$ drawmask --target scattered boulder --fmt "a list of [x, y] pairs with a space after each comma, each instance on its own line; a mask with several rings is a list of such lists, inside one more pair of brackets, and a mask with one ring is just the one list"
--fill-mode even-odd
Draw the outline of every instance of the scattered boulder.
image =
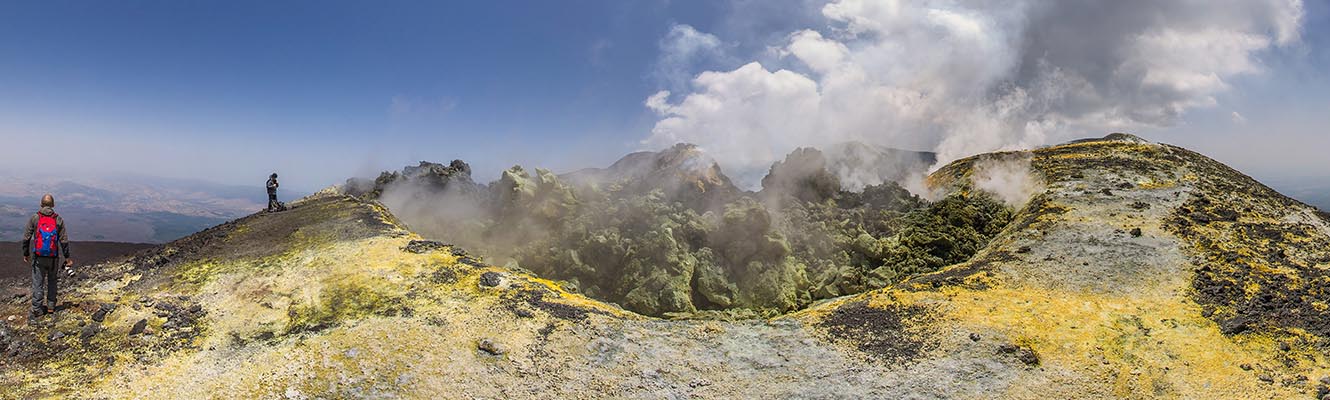
[[106, 316], [110, 313], [113, 312], [117, 305], [109, 303], [101, 304], [97, 311], [94, 312], [91, 317], [92, 320], [100, 323], [104, 321]]
[[482, 274], [479, 281], [479, 285], [483, 287], [493, 287], [498, 286], [502, 283], [503, 279], [503, 275], [497, 272], [491, 271]]
[[1130, 235], [1133, 237], [1141, 237], [1143, 234], [1141, 228], [1137, 227], [1135, 228], [1134, 228], [1130, 231]]
[[1249, 319], [1245, 317], [1239, 316], [1221, 322], [1220, 324], [1221, 332], [1228, 335], [1240, 334], [1249, 330], [1250, 328], [1249, 323]]
[[417, 254], [422, 254], [436, 251], [448, 246], [448, 245], [441, 242], [428, 240], [411, 240], [403, 249], [404, 251]]
[[50, 335], [49, 338], [50, 341], [56, 341], [64, 338], [67, 335], [63, 332], [57, 330]]
[[970, 333], [969, 335], [969, 339], [975, 342], [977, 342], [981, 340], [981, 336], [979, 334], [975, 333]]
[[1039, 360], [1037, 354], [1033, 352], [1033, 350], [1026, 348], [1022, 348], [1017, 356], [1018, 360], [1026, 364], [1026, 365], [1035, 366], [1039, 364]]
[[497, 356], [505, 354], [508, 350], [503, 346], [490, 339], [482, 339], [477, 343], [478, 350], [482, 351], [490, 355]]
[[1013, 344], [1005, 344], [998, 347], [997, 354], [1010, 355], [1015, 356], [1017, 360], [1029, 366], [1035, 366], [1039, 365], [1039, 359], [1036, 353], [1031, 349], [1025, 346], [1020, 346]]
[[79, 336], [80, 340], [86, 343], [97, 334], [99, 333], [101, 329], [99, 324], [89, 324], [82, 329]]
[[130, 336], [138, 335], [143, 333], [146, 328], [147, 323], [147, 319], [141, 319], [133, 325], [129, 333]]

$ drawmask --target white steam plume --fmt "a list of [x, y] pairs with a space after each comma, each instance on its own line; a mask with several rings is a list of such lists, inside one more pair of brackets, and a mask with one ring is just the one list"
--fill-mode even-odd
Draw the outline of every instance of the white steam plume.
[[1033, 173], [1029, 157], [1003, 157], [1001, 158], [986, 158], [975, 162], [971, 176], [971, 181], [975, 188], [992, 194], [1008, 205], [1018, 209], [1022, 207], [1036, 194], [1044, 190], [1043, 182]]
[[752, 62], [729, 71], [706, 71], [696, 75], [686, 93], [659, 92], [645, 101], [648, 108], [661, 115], [644, 145], [660, 149], [678, 142], [694, 142], [713, 155], [738, 183], [752, 187], [772, 163], [799, 146], [821, 147], [852, 140], [894, 147], [936, 149], [940, 163], [981, 152], [1037, 146], [1047, 142], [1122, 130], [1172, 124], [1186, 109], [1212, 105], [1234, 76], [1261, 72], [1259, 52], [1297, 42], [1304, 17], [1301, 0], [1124, 0], [1118, 1], [836, 0], [820, 9], [827, 25], [791, 32], [783, 43], [773, 43], [779, 57], [766, 63]]

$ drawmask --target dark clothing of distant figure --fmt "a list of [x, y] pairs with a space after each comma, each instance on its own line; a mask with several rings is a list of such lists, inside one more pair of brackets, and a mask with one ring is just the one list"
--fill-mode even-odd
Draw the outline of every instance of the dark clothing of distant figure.
[[31, 297], [33, 310], [45, 312], [47, 308], [54, 309], [56, 305], [57, 286], [59, 271], [59, 260], [61, 256], [70, 259], [69, 242], [63, 219], [54, 213], [52, 207], [42, 207], [39, 212], [31, 217], [24, 234], [22, 244], [23, 256], [26, 258], [32, 255], [31, 247], [36, 233], [39, 220], [41, 216], [50, 216], [55, 215], [58, 243], [57, 251], [54, 256], [32, 256], [32, 288]]
[[274, 211], [279, 209], [279, 204], [277, 198], [277, 190], [279, 186], [277, 179], [274, 177], [268, 180], [266, 185], [267, 189], [268, 197], [268, 211]]

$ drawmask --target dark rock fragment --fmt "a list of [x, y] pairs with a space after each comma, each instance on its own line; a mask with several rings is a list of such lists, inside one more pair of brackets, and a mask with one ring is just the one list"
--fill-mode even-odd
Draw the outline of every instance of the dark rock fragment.
[[1143, 234], [1141, 228], [1137, 227], [1135, 228], [1134, 228], [1130, 231], [1130, 235], [1133, 237], [1141, 237]]
[[116, 304], [102, 304], [98, 309], [98, 310], [93, 313], [91, 317], [92, 320], [100, 323], [104, 321], [106, 316], [116, 308]]
[[82, 329], [80, 333], [79, 337], [85, 344], [101, 330], [100, 325], [94, 324], [90, 324]]
[[1037, 354], [1031, 349], [1027, 347], [1010, 344], [1005, 344], [998, 347], [998, 354], [1013, 355], [1015, 356], [1017, 360], [1029, 366], [1038, 366], [1040, 361]]
[[1239, 316], [1221, 322], [1220, 324], [1221, 332], [1228, 335], [1239, 334], [1248, 331], [1250, 328], [1248, 318]]
[[422, 240], [411, 240], [403, 249], [404, 251], [417, 254], [422, 254], [432, 252], [448, 246], [448, 245], [438, 241]]
[[503, 275], [497, 272], [491, 271], [482, 274], [479, 281], [479, 285], [483, 287], [494, 287], [499, 285], [502, 283]]
[[146, 328], [147, 323], [146, 319], [141, 319], [133, 325], [129, 333], [130, 337], [136, 335], [143, 333]]
[[977, 342], [981, 340], [981, 338], [979, 334], [975, 333], [970, 333], [969, 335], [969, 339], [975, 342]]
[[477, 347], [479, 350], [491, 355], [496, 356], [505, 354], [507, 352], [506, 348], [490, 339], [483, 339], [478, 342]]

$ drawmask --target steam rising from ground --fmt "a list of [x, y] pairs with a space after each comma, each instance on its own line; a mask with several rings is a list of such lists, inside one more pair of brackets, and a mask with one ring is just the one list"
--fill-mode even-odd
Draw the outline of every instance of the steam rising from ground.
[[397, 182], [386, 187], [378, 200], [404, 221], [409, 221], [411, 228], [426, 236], [456, 238], [466, 245], [475, 245], [479, 239], [466, 230], [468, 226], [489, 219], [488, 210], [477, 202], [475, 198], [459, 191], [455, 185], [438, 190], [413, 182]]
[[[1297, 42], [1304, 12], [1300, 0], [1062, 1], [948, 1], [836, 0], [820, 9], [827, 25], [789, 33], [784, 43], [774, 43], [771, 52], [733, 70], [700, 72], [687, 93], [658, 92], [646, 100], [646, 106], [661, 116], [644, 144], [655, 149], [680, 142], [695, 143], [721, 161], [723, 169], [743, 187], [753, 188], [767, 167], [797, 147], [858, 141], [901, 148], [935, 148], [939, 164], [981, 152], [1027, 148], [1092, 132], [1170, 125], [1187, 109], [1216, 104], [1215, 95], [1227, 90], [1231, 77], [1261, 72], [1260, 52]], [[713, 46], [716, 37], [699, 33]]]
[[1020, 209], [1037, 193], [1044, 189], [1042, 182], [1032, 171], [1029, 156], [1011, 158], [1007, 157], [997, 158], [986, 158], [975, 163], [971, 177], [974, 187], [992, 194], [1013, 208]]

